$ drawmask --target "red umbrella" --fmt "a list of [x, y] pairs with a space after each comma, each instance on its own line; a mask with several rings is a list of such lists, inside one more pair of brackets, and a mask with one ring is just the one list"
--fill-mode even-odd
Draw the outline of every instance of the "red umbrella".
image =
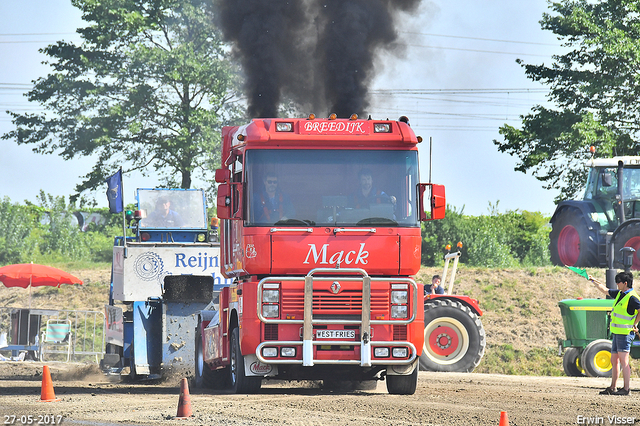
[[28, 263], [30, 264], [16, 264], [0, 267], [0, 281], [7, 287], [20, 287], [22, 288], [42, 286], [51, 286], [60, 287], [61, 284], [83, 284], [83, 281], [72, 275], [59, 269], [43, 265]]

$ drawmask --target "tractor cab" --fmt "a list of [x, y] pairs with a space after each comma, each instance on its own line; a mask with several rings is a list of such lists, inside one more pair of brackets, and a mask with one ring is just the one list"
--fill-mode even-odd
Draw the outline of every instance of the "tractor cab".
[[[601, 228], [609, 232], [613, 231], [624, 221], [631, 218], [640, 218], [640, 157], [625, 156], [606, 159], [592, 159], [586, 164], [590, 169], [585, 192], [584, 200], [592, 200]], [[624, 215], [620, 210], [621, 203], [624, 208]]]

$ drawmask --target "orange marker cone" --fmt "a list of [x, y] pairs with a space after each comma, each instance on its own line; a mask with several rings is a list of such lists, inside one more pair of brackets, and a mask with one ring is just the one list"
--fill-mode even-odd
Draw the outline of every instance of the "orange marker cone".
[[190, 397], [187, 379], [183, 377], [180, 384], [180, 395], [177, 412], [176, 419], [184, 419], [192, 416], [192, 413]]
[[499, 426], [509, 426], [509, 422], [507, 412], [505, 411], [501, 411], [500, 415], [500, 419]]
[[41, 401], [48, 402], [53, 402], [60, 401], [60, 399], [56, 399], [53, 387], [49, 367], [44, 365], [43, 370], [43, 374], [41, 392]]

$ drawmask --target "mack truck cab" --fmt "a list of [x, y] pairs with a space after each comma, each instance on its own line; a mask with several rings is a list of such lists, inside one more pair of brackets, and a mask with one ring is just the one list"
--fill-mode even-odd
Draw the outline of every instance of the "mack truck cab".
[[389, 394], [414, 394], [417, 385], [418, 363], [424, 344], [423, 286], [412, 278], [421, 268], [421, 221], [444, 218], [445, 202], [444, 186], [420, 183], [417, 145], [420, 141], [404, 118], [397, 121], [328, 118], [323, 120], [311, 116], [305, 119], [254, 119], [248, 125], [223, 128], [222, 164], [215, 174], [218, 185], [217, 214], [221, 221], [221, 273], [234, 282], [221, 292], [218, 307], [200, 312], [196, 334], [196, 386], [231, 389], [237, 393], [256, 392], [264, 379], [322, 380], [326, 387], [341, 381], [362, 384], [385, 380]]
[[101, 366], [105, 372], [127, 376], [133, 379], [156, 379], [173, 374], [178, 377], [193, 376], [194, 355], [193, 336], [197, 313], [217, 298], [217, 294], [232, 281], [220, 275], [220, 256], [217, 229], [209, 226], [205, 194], [202, 189], [142, 189], [136, 191], [136, 211], [126, 211], [126, 228], [133, 236], [117, 237], [114, 244], [109, 303], [106, 307], [107, 326], [106, 333], [107, 349]]

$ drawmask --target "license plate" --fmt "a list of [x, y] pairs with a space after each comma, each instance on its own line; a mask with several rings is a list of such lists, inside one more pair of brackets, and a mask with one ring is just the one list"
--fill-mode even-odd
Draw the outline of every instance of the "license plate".
[[316, 339], [355, 339], [355, 330], [316, 330]]

